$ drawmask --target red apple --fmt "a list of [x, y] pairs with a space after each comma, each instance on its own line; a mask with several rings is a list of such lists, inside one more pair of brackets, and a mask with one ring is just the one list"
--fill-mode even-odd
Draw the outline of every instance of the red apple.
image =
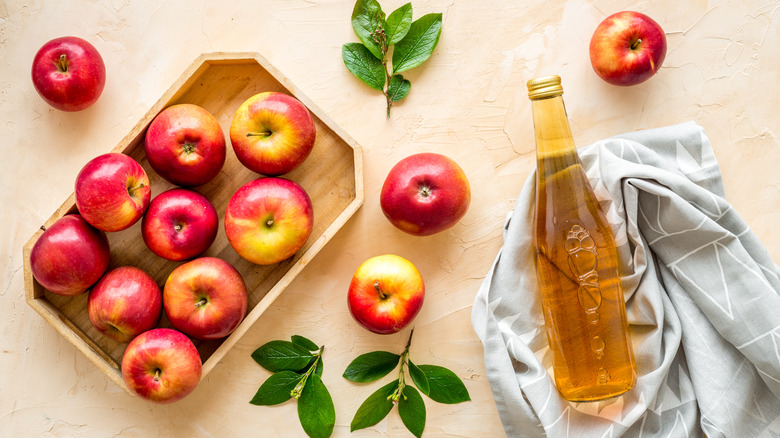
[[432, 153], [419, 153], [402, 159], [391, 169], [384, 182], [380, 196], [380, 202], [383, 213], [393, 225], [405, 232], [419, 236], [431, 235], [452, 227], [463, 217], [468, 209], [471, 197], [469, 181], [461, 167], [451, 159], [443, 155]]
[[151, 202], [147, 211], [142, 220], [142, 238], [151, 251], [159, 256], [169, 260], [178, 261], [190, 259], [206, 251], [216, 238], [218, 227], [218, 216], [216, 210], [206, 197], [199, 193], [185, 189], [171, 189], [155, 197]]
[[87, 304], [88, 315], [93, 326], [102, 333], [118, 342], [128, 342], [138, 335], [155, 327], [159, 320], [162, 308], [162, 295], [160, 289], [154, 280], [142, 270], [132, 266], [123, 266], [112, 270], [105, 274], [90, 291]]
[[388, 254], [371, 258], [362, 263], [353, 276], [348, 293], [348, 307], [355, 320], [366, 329], [379, 334], [391, 334], [400, 331], [414, 319], [423, 304], [425, 288], [423, 280], [419, 272], [411, 262], [397, 255]]
[[273, 264], [289, 258], [303, 246], [312, 232], [313, 224], [313, 210], [311, 200], [303, 188], [295, 182], [286, 179], [269, 177], [257, 179], [242, 186], [233, 196], [228, 204], [224, 221], [228, 241], [238, 254], [253, 263], [263, 265]]
[[54, 108], [65, 111], [79, 111], [87, 108], [96, 102], [104, 89], [106, 77], [105, 65], [101, 56], [92, 44], [78, 37], [69, 36], [54, 39], [44, 44], [35, 55], [32, 67], [32, 81], [36, 90], [42, 98]]
[[164, 328], [159, 328], [144, 332], [132, 340], [125, 351], [122, 359], [121, 370], [125, 384], [133, 393], [146, 400], [163, 404], [178, 401], [192, 392], [200, 381], [202, 370], [202, 365], [198, 350], [187, 336], [175, 330]]
[[151, 166], [162, 177], [174, 184], [182, 186], [195, 186], [204, 184], [212, 180], [221, 170], [226, 158], [225, 136], [218, 122], [211, 113], [199, 106], [191, 104], [179, 104], [167, 108], [157, 115], [148, 128], [145, 138], [145, 150]]
[[238, 271], [228, 263], [218, 258], [202, 257], [179, 266], [169, 276], [163, 289], [163, 305], [168, 319], [173, 327], [193, 337], [206, 340], [223, 338], [233, 332], [238, 326], [246, 314], [248, 303], [247, 291], [242, 277]]
[[146, 173], [139, 163], [129, 156], [119, 153], [108, 153], [94, 158], [85, 165], [77, 176], [75, 187], [75, 198], [78, 209], [82, 216], [93, 226], [104, 231], [118, 231], [128, 228], [139, 220], [149, 205], [151, 193], [149, 180]]
[[31, 251], [30, 256], [31, 269], [34, 277], [44, 288], [55, 294], [70, 296], [81, 294], [90, 286], [99, 280], [108, 267], [110, 258], [109, 244], [105, 233], [92, 227], [80, 215], [70, 214], [62, 217], [47, 229], [36, 242]]
[[645, 81], [655, 74], [661, 66], [666, 55], [667, 45], [665, 34], [660, 25], [648, 16], [638, 12], [630, 11], [623, 11], [611, 15], [602, 21], [596, 29], [591, 39], [589, 48], [591, 63], [595, 72], [604, 80], [610, 84], [623, 86], [634, 85]]
[[244, 102], [238, 109], [233, 118], [230, 129], [231, 144], [240, 162], [254, 172], [274, 176], [290, 172], [301, 164], [311, 152], [315, 139], [316, 131], [313, 119], [309, 111], [300, 101], [286, 94], [275, 92], [266, 92], [255, 95]]

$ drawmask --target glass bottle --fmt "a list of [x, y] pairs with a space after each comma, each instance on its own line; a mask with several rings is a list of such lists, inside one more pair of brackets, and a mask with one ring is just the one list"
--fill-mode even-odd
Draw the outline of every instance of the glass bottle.
[[554, 355], [554, 380], [563, 397], [572, 401], [592, 401], [616, 396], [629, 390], [635, 383], [636, 371], [628, 328], [625, 305], [618, 272], [618, 258], [613, 234], [585, 173], [575, 147], [563, 101], [560, 76], [550, 76], [530, 80], [527, 85], [532, 106], [537, 158], [536, 203], [534, 225], [537, 275], [549, 344]]

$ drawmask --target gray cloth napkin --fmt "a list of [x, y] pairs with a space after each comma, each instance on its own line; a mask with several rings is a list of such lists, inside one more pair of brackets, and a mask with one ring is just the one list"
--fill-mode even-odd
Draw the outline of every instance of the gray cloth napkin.
[[692, 122], [673, 126], [627, 134], [604, 140], [579, 150], [583, 165], [615, 235], [622, 264], [621, 274], [638, 374], [636, 386], [624, 395], [599, 402], [578, 403], [565, 401], [553, 385], [552, 365], [537, 288], [532, 233], [536, 174], [531, 173], [504, 228], [504, 245], [479, 290], [472, 311], [472, 325], [484, 344], [487, 375], [505, 431], [509, 437], [688, 437], [727, 437], [780, 436], [780, 270], [763, 246], [725, 198], [720, 172], [709, 142], [702, 128]]

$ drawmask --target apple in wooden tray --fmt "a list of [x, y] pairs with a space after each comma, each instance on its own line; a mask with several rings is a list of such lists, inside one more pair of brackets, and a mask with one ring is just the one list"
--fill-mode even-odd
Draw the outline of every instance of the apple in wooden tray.
[[159, 320], [162, 308], [162, 294], [154, 279], [141, 269], [130, 266], [122, 266], [114, 269], [105, 274], [90, 291], [87, 304], [88, 314], [91, 322], [96, 329], [105, 335], [118, 342], [128, 342], [141, 333], [154, 328]]
[[191, 190], [178, 188], [169, 190], [158, 195], [152, 200], [148, 209], [142, 220], [142, 237], [148, 248], [159, 256], [174, 261], [188, 260], [199, 255], [207, 250], [216, 238], [219, 220], [216, 210], [206, 197], [199, 193]]
[[233, 118], [230, 129], [230, 140], [237, 157], [242, 164], [254, 172], [271, 176], [277, 176], [290, 172], [301, 164], [309, 155], [314, 145], [316, 134], [315, 124], [309, 111], [300, 101], [284, 93], [266, 92], [252, 96], [239, 107]]
[[75, 201], [80, 214], [94, 227], [104, 231], [120, 231], [128, 228], [140, 219], [150, 203], [151, 191], [149, 179], [143, 167], [136, 161], [127, 155], [119, 153], [107, 153], [94, 158], [85, 165], [78, 174], [75, 185]]
[[644, 82], [654, 75], [661, 67], [667, 52], [667, 43], [664, 31], [659, 24], [645, 14], [633, 11], [623, 11], [611, 15], [602, 21], [594, 32], [589, 46], [589, 50], [592, 67], [599, 77], [611, 84], [623, 86], [634, 85]]
[[219, 339], [227, 336], [235, 330], [246, 315], [248, 304], [248, 297], [246, 287], [241, 275], [233, 266], [219, 258], [209, 257], [202, 257], [178, 266], [169, 276], [163, 289], [163, 306], [167, 317], [173, 327], [195, 338], [204, 340]]
[[109, 244], [105, 233], [93, 227], [79, 215], [70, 214], [62, 217], [44, 231], [31, 250], [30, 257], [31, 270], [35, 279], [46, 289], [55, 294], [71, 296], [80, 294], [100, 279], [108, 267], [110, 259]]
[[179, 104], [167, 108], [157, 115], [148, 128], [145, 137], [145, 152], [153, 169], [160, 175], [171, 183], [182, 186], [195, 186], [207, 183], [220, 173], [226, 158], [226, 147], [224, 134], [216, 118], [202, 107], [191, 104]]
[[125, 351], [122, 359], [121, 370], [125, 384], [133, 393], [146, 400], [163, 404], [175, 402], [185, 397], [195, 389], [200, 380], [202, 371], [202, 363], [197, 349], [189, 338], [176, 330], [165, 328], [159, 328], [144, 332], [132, 340]]
[[366, 329], [379, 334], [393, 334], [405, 328], [418, 314], [424, 301], [425, 289], [422, 277], [414, 265], [408, 260], [396, 255], [388, 254], [371, 258], [360, 265], [352, 278], [348, 292], [348, 307], [355, 320]]
[[429, 153], [419, 153], [407, 157], [401, 160], [390, 170], [381, 189], [380, 202], [383, 213], [391, 223], [401, 230], [413, 235], [426, 236], [441, 232], [455, 225], [466, 213], [470, 203], [471, 195], [469, 182], [463, 170], [454, 160], [441, 154]]
[[277, 263], [292, 256], [305, 244], [313, 229], [313, 207], [309, 196], [299, 184], [283, 178], [267, 177], [251, 181], [240, 188], [230, 199], [225, 213], [224, 224], [229, 243], [242, 257], [255, 264], [266, 265]]
[[106, 80], [106, 71], [103, 59], [94, 46], [81, 38], [69, 36], [54, 39], [44, 44], [35, 55], [32, 67], [32, 81], [37, 92], [46, 102], [55, 108], [64, 111], [79, 111], [87, 108], [94, 104], [102, 93]]

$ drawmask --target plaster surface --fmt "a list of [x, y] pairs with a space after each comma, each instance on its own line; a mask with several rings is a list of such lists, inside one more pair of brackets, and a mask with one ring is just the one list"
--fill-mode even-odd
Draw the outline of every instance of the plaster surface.
[[[524, 82], [535, 76], [561, 74], [575, 141], [581, 146], [618, 133], [694, 120], [707, 130], [723, 173], [727, 197], [762, 240], [776, 261], [780, 259], [780, 138], [778, 75], [780, 68], [780, 4], [776, 1], [619, 1], [610, 0], [522, 1], [414, 0], [414, 17], [435, 11], [444, 13], [443, 33], [435, 53], [426, 63], [404, 75], [412, 81], [410, 96], [393, 107], [391, 120], [385, 120], [383, 96], [348, 73], [341, 59], [341, 44], [358, 40], [349, 25], [353, 2], [340, 0], [188, 1], [71, 0], [67, 2], [0, 0], [0, 231], [0, 436], [192, 437], [261, 436], [304, 437], [293, 403], [261, 408], [247, 403], [269, 373], [252, 361], [250, 353], [265, 342], [300, 334], [326, 346], [324, 380], [333, 397], [337, 414], [334, 437], [409, 436], [396, 410], [376, 426], [350, 435], [348, 426], [358, 406], [379, 384], [356, 385], [340, 377], [347, 364], [358, 355], [373, 350], [402, 351], [409, 331], [384, 337], [370, 333], [353, 322], [346, 305], [346, 292], [353, 272], [365, 258], [391, 252], [412, 260], [426, 280], [427, 298], [416, 320], [412, 360], [446, 366], [464, 380], [473, 401], [452, 406], [427, 401], [426, 437], [488, 437], [504, 435], [484, 370], [482, 346], [470, 324], [471, 305], [478, 288], [502, 244], [501, 227], [534, 163], [532, 122]], [[363, 206], [189, 397], [173, 405], [156, 406], [125, 394], [24, 302], [22, 245], [71, 193], [76, 175], [88, 160], [113, 148], [200, 53], [214, 51], [259, 51], [363, 147], [366, 200]], [[378, 194], [387, 171], [401, 158], [422, 151], [444, 153], [462, 165], [472, 184], [472, 203], [467, 215], [452, 229], [423, 239], [404, 234], [383, 218]], [[589, 66], [588, 43], [593, 30], [606, 15], [626, 9], [644, 12], [663, 25], [670, 46], [660, 73], [644, 84], [626, 89], [601, 82]], [[93, 43], [105, 59], [108, 77], [104, 94], [94, 106], [77, 114], [53, 110], [36, 94], [29, 76], [34, 54], [45, 41], [65, 35], [77, 35]], [[391, 11], [406, 1], [383, 0], [384, 10]]]

